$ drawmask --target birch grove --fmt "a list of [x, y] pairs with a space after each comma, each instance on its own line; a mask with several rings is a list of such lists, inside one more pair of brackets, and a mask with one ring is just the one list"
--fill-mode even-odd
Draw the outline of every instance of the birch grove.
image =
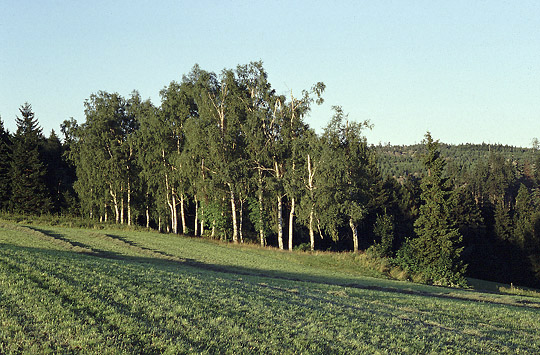
[[[99, 92], [86, 101], [86, 121], [72, 129], [74, 139], [72, 159], [77, 167], [78, 179], [76, 186], [84, 213], [89, 217], [104, 220], [112, 213], [115, 223], [138, 224], [175, 233], [214, 236], [240, 243], [251, 239], [264, 246], [268, 244], [290, 250], [302, 240], [294, 238], [296, 229], [301, 237], [306, 227], [311, 250], [315, 249], [317, 236], [322, 238], [332, 216], [324, 215], [317, 189], [329, 188], [331, 181], [323, 182], [317, 175], [324, 164], [320, 149], [321, 139], [306, 122], [312, 104], [321, 103], [325, 84], [319, 83], [297, 97], [277, 94], [270, 84], [261, 62], [255, 62], [216, 74], [196, 66], [178, 82], [172, 82], [161, 91], [161, 106], [154, 106], [149, 100], [143, 101], [135, 91], [128, 100], [115, 93]], [[351, 227], [355, 251], [358, 246], [356, 228]], [[355, 226], [359, 219], [351, 217], [343, 226]]]

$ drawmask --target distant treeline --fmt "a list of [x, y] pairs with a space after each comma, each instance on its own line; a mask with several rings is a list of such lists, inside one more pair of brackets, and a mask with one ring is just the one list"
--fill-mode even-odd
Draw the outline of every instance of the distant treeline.
[[[534, 163], [538, 158], [539, 149], [531, 148], [524, 148], [498, 144], [465, 144], [455, 145], [440, 143], [439, 148], [441, 152], [441, 156], [447, 161], [447, 168], [451, 174], [463, 171], [469, 171], [479, 163], [485, 162], [493, 153], [501, 156], [506, 160], [514, 162], [521, 165]], [[378, 165], [383, 175], [388, 176], [401, 177], [409, 175], [422, 176], [424, 171], [424, 167], [420, 158], [425, 147], [421, 144], [409, 145], [379, 145], [373, 147], [376, 151], [379, 158]]]
[[238, 243], [249, 241], [285, 249], [352, 251], [365, 250], [374, 255], [391, 258], [394, 263], [416, 274], [423, 273], [426, 281], [442, 284], [463, 284], [465, 275], [526, 285], [538, 285], [540, 277], [540, 174], [536, 168], [536, 151], [502, 146], [451, 146], [437, 143], [428, 132], [424, 144], [408, 147], [369, 147], [363, 133], [370, 122], [354, 122], [337, 106], [322, 134], [317, 134], [304, 122], [312, 105], [321, 103], [325, 87], [321, 82], [298, 95], [281, 96], [272, 89], [261, 62], [224, 70], [220, 75], [195, 67], [178, 82], [173, 81], [160, 92], [161, 102], [158, 107], [135, 92], [128, 99], [116, 93], [98, 92], [85, 101], [85, 121], [66, 120], [61, 126], [62, 140], [53, 132], [45, 138], [29, 103], [21, 106], [15, 134], [7, 133], [0, 119], [0, 209], [15, 214], [59, 214], [82, 217], [104, 222], [144, 226], [166, 232], [218, 238]]

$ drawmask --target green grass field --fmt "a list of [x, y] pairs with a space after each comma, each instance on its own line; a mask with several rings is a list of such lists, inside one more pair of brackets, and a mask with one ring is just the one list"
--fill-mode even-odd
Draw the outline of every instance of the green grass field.
[[198, 239], [140, 231], [75, 229], [0, 221], [0, 354], [30, 353], [170, 354], [187, 353], [306, 353], [325, 354], [428, 353], [455, 354], [478, 353], [536, 354], [540, 348], [540, 299], [536, 298], [429, 286], [381, 278], [381, 273], [366, 266], [364, 255], [322, 253], [316, 254], [283, 252], [249, 246], [234, 246]]

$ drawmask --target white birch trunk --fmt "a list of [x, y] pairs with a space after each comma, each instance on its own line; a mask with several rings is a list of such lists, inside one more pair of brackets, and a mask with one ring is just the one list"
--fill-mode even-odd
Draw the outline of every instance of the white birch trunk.
[[315, 243], [313, 223], [314, 207], [314, 193], [313, 180], [314, 172], [312, 168], [310, 155], [308, 153], [307, 157], [308, 179], [308, 188], [310, 192], [311, 202], [311, 207], [309, 221], [309, 229], [310, 243], [311, 251], [314, 251], [315, 247]]
[[199, 224], [198, 217], [198, 204], [197, 197], [195, 194], [194, 198], [195, 202], [195, 214], [194, 231], [194, 236], [198, 236], [198, 222]]
[[263, 248], [266, 244], [266, 239], [264, 229], [263, 212], [263, 198], [262, 177], [262, 173], [260, 169], [259, 170], [259, 189], [258, 193], [259, 215], [259, 229], [260, 243]]
[[180, 203], [181, 214], [182, 230], [184, 235], [187, 235], [187, 228], [185, 216], [184, 201], [184, 194], [181, 194], [181, 198]]
[[177, 203], [176, 198], [173, 191], [172, 198], [172, 205], [173, 209], [172, 211], [173, 215], [172, 218], [172, 230], [174, 234], [178, 234], [178, 222], [177, 207]]
[[149, 207], [147, 203], [146, 208], [146, 228], [149, 229], [150, 227], [150, 220]]
[[311, 251], [314, 251], [315, 247], [315, 241], [314, 234], [313, 221], [314, 209], [312, 204], [311, 208], [309, 220], [309, 229], [310, 243], [310, 247]]
[[294, 223], [295, 203], [295, 197], [291, 198], [291, 207], [289, 215], [289, 243], [288, 247], [291, 252], [293, 248], [293, 238], [294, 230], [293, 232]]
[[242, 230], [243, 222], [243, 201], [244, 200], [240, 199], [240, 206], [239, 215], [239, 219], [238, 230], [240, 243], [243, 243], [243, 234]]
[[283, 239], [283, 226], [282, 205], [282, 197], [280, 194], [277, 199], [277, 210], [278, 230], [278, 246], [280, 250], [284, 250]]
[[110, 186], [110, 191], [109, 191], [112, 198], [115, 210], [115, 221], [118, 225], [120, 216], [118, 203], [116, 193], [113, 192], [112, 186]]
[[204, 236], [205, 222], [204, 211], [204, 207], [205, 206], [201, 205], [201, 228], [200, 235], [203, 236]]
[[358, 236], [358, 232], [357, 225], [354, 223], [352, 218], [350, 218], [349, 223], [350, 227], [352, 231], [353, 241], [353, 250], [354, 252], [358, 252], [358, 247], [359, 243]]
[[236, 207], [235, 196], [232, 185], [231, 183], [227, 183], [230, 189], [230, 195], [231, 209], [232, 217], [233, 229], [233, 233], [232, 238], [234, 243], [238, 243], [238, 228], [236, 211]]
[[[283, 225], [282, 204], [282, 196], [280, 196], [278, 191], [277, 204], [277, 220], [278, 226], [277, 224], [278, 236], [278, 246], [280, 250], [284, 250], [283, 241]], [[279, 167], [277, 161], [274, 161], [274, 163], [275, 175], [277, 179], [281, 179], [281, 175]]]
[[132, 217], [131, 214], [131, 185], [129, 180], [128, 180], [127, 199], [127, 214], [128, 214], [127, 218], [127, 222], [128, 226], [131, 226], [132, 223], [131, 222]]
[[124, 197], [122, 193], [121, 203], [120, 214], [120, 223], [123, 224], [124, 224]]

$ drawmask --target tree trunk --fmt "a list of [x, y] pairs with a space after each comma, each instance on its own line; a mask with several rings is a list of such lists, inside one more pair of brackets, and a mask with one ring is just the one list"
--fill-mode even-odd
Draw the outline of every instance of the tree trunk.
[[231, 209], [232, 217], [233, 229], [233, 233], [232, 238], [234, 243], [238, 243], [238, 228], [236, 210], [236, 206], [235, 197], [232, 185], [231, 183], [227, 183], [230, 189], [230, 195]]
[[293, 229], [294, 223], [295, 203], [295, 197], [291, 198], [291, 207], [289, 215], [289, 246], [288, 244], [289, 250], [291, 250], [292, 252], [293, 246], [293, 236], [294, 232]]
[[147, 203], [146, 208], [146, 228], [149, 229], [150, 227], [150, 220], [149, 207]]
[[352, 231], [353, 241], [353, 250], [354, 252], [358, 252], [358, 247], [359, 243], [358, 236], [358, 232], [357, 225], [354, 223], [352, 218], [350, 218], [349, 223], [350, 227]]
[[240, 199], [240, 203], [239, 218], [239, 237], [240, 243], [243, 243], [243, 234], [242, 230], [243, 222], [243, 201], [244, 200]]
[[203, 236], [204, 236], [204, 226], [205, 222], [204, 211], [204, 207], [205, 206], [201, 205], [201, 228], [200, 235]]
[[313, 226], [314, 208], [314, 191], [313, 180], [314, 172], [312, 168], [310, 155], [308, 153], [307, 157], [308, 179], [308, 188], [310, 192], [311, 203], [311, 207], [309, 221], [309, 227], [310, 243], [311, 251], [314, 251], [315, 245], [314, 230]]
[[115, 221], [117, 225], [119, 222], [120, 215], [118, 203], [116, 193], [113, 192], [112, 186], [110, 186], [110, 190], [109, 191], [112, 198], [115, 210]]
[[187, 235], [187, 228], [185, 216], [184, 201], [184, 194], [181, 194], [180, 205], [181, 214], [182, 230], [184, 235]]
[[145, 206], [146, 224], [146, 228], [149, 229], [150, 227], [150, 221], [149, 204], [149, 194], [147, 189], [146, 196]]
[[277, 199], [277, 211], [278, 231], [278, 246], [280, 250], [284, 250], [283, 239], [283, 226], [282, 205], [282, 197], [280, 194]]
[[264, 230], [264, 226], [263, 213], [264, 213], [263, 206], [263, 195], [262, 176], [262, 172], [259, 168], [259, 189], [258, 193], [259, 215], [259, 229], [260, 243], [263, 248], [266, 244], [266, 239]]
[[178, 222], [177, 207], [177, 203], [175, 195], [173, 193], [172, 198], [173, 213], [172, 220], [172, 229], [174, 234], [178, 234]]
[[195, 202], [195, 214], [194, 231], [194, 235], [197, 236], [198, 234], [198, 204], [197, 197], [195, 194], [194, 198]]
[[128, 180], [127, 199], [127, 214], [128, 212], [127, 220], [128, 226], [131, 226], [132, 223], [131, 222], [132, 218], [131, 213], [131, 185], [129, 180]]
[[314, 209], [313, 204], [311, 207], [309, 221], [309, 229], [310, 243], [310, 247], [311, 251], [314, 251], [315, 247], [315, 241], [314, 234], [313, 221]]
[[[282, 196], [281, 196], [279, 191], [278, 190], [277, 205], [277, 220], [278, 226], [277, 224], [278, 236], [278, 246], [280, 250], [284, 250], [283, 239], [283, 220], [282, 211]], [[277, 161], [274, 160], [274, 164], [275, 174], [276, 179], [281, 179], [282, 175], [279, 168]]]
[[124, 224], [124, 195], [122, 194], [121, 202], [120, 215], [120, 223], [123, 224]]

